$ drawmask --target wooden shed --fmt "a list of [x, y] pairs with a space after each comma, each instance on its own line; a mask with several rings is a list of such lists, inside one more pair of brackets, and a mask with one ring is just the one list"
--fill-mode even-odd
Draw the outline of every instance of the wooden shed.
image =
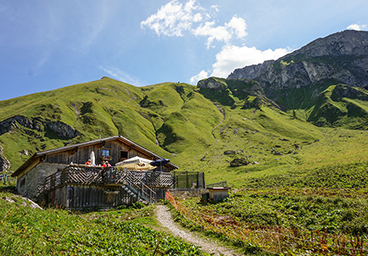
[[[164, 198], [164, 192], [173, 185], [173, 179], [170, 171], [179, 167], [169, 162], [158, 170], [146, 171], [132, 171], [115, 167], [116, 163], [129, 158], [137, 156], [152, 160], [160, 159], [161, 157], [124, 137], [120, 135], [72, 145], [36, 153], [14, 172], [12, 176], [17, 178], [17, 190], [21, 195], [41, 203], [59, 205], [69, 209], [94, 208], [107, 208], [117, 206], [121, 204], [130, 204], [136, 201], [142, 201], [147, 202], [159, 198]], [[93, 150], [96, 160], [96, 166], [88, 166], [84, 163], [89, 159]], [[104, 161], [109, 161], [111, 167], [104, 168], [98, 165]]]

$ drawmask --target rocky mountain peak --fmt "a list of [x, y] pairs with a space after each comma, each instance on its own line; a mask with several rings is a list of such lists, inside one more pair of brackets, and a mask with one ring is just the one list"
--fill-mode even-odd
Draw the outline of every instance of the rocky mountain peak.
[[316, 39], [302, 48], [284, 56], [276, 60], [269, 60], [261, 64], [248, 66], [234, 70], [228, 77], [228, 79], [251, 79], [260, 83], [265, 92], [267, 97], [279, 104], [282, 103], [283, 108], [299, 108], [297, 99], [290, 106], [290, 100], [288, 97], [290, 90], [295, 90], [300, 89], [303, 91], [309, 90], [313, 96], [308, 100], [315, 101], [319, 93], [331, 85], [335, 85], [340, 83], [356, 87], [368, 87], [368, 31], [359, 31], [347, 30], [342, 32], [336, 33], [323, 38]]
[[330, 35], [324, 38], [317, 39], [303, 47], [301, 49], [290, 54], [291, 56], [299, 54], [305, 54], [307, 57], [314, 58], [312, 57], [330, 56], [355, 55], [354, 56], [368, 55], [368, 32], [364, 31], [347, 30], [342, 32], [341, 32]]

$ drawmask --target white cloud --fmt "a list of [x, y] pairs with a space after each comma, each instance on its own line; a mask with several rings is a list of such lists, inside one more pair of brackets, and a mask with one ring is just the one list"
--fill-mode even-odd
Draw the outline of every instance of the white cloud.
[[201, 5], [196, 4], [195, 0], [189, 0], [184, 6], [176, 0], [174, 0], [163, 6], [158, 11], [158, 12], [152, 15], [146, 20], [141, 22], [141, 28], [143, 29], [146, 27], [155, 31], [158, 36], [162, 35], [169, 36], [183, 36], [183, 31], [190, 30], [193, 23], [199, 22], [203, 20], [203, 14], [201, 13], [204, 9], [199, 6]]
[[207, 72], [203, 70], [202, 69], [199, 74], [194, 76], [190, 78], [190, 83], [193, 84], [198, 84], [196, 83], [200, 80], [208, 77], [208, 72]]
[[135, 86], [142, 85], [142, 83], [139, 79], [132, 77], [128, 74], [127, 74], [118, 68], [110, 67], [106, 67], [100, 66], [99, 68], [114, 78], [121, 81]]
[[[209, 48], [214, 40], [221, 41], [227, 43], [234, 38], [242, 38], [246, 36], [246, 24], [244, 19], [234, 16], [229, 23], [225, 23], [224, 26], [215, 26], [215, 21], [208, 21], [211, 17], [210, 12], [196, 3], [196, 0], [190, 0], [186, 3], [184, 5], [177, 0], [173, 0], [159, 9], [156, 13], [152, 15], [144, 21], [141, 22], [141, 28], [143, 29], [148, 28], [155, 31], [158, 36], [162, 35], [169, 36], [175, 36], [182, 37], [185, 30], [197, 36], [207, 37], [207, 48]], [[217, 12], [219, 7], [211, 5], [211, 9], [213, 9]]]
[[364, 29], [368, 26], [365, 24], [361, 24], [363, 25], [357, 24], [351, 24], [351, 25], [347, 27], [347, 29], [356, 30], [357, 30], [359, 31]]
[[209, 48], [211, 44], [214, 40], [228, 42], [231, 38], [232, 36], [225, 26], [220, 26], [214, 27], [215, 22], [213, 21], [211, 22], [206, 22], [203, 26], [203, 24], [197, 28], [193, 31], [194, 35], [199, 36], [204, 36], [208, 37], [207, 42], [207, 48]]
[[235, 30], [236, 31], [234, 31], [238, 38], [241, 38], [246, 36], [247, 34], [245, 31], [247, 26], [244, 20], [244, 19], [234, 16], [226, 26]]
[[246, 46], [240, 47], [232, 45], [226, 45], [216, 56], [216, 62], [212, 66], [213, 70], [210, 76], [223, 77], [227, 77], [234, 69], [239, 68], [250, 65], [257, 64], [261, 63], [267, 60], [277, 59], [292, 51], [289, 49], [285, 49], [281, 48], [273, 50], [269, 49], [264, 51], [259, 50], [254, 47], [248, 47]]
[[208, 36], [207, 43], [207, 47], [208, 49], [214, 40], [223, 41], [227, 43], [235, 36], [238, 38], [242, 38], [247, 35], [246, 31], [245, 33], [246, 25], [245, 21], [241, 18], [234, 16], [229, 23], [225, 23], [225, 26], [220, 26], [214, 27], [215, 23], [214, 21], [210, 22], [206, 22], [204, 25], [202, 24], [197, 28], [193, 30], [194, 35], [199, 36]]
[[[148, 28], [154, 30], [158, 36], [162, 35], [171, 36], [183, 36], [184, 31], [191, 33], [196, 36], [207, 37], [207, 49], [210, 48], [214, 41], [222, 42], [226, 44], [219, 53], [216, 54], [216, 61], [212, 66], [212, 71], [211, 76], [226, 77], [235, 69], [249, 65], [263, 63], [265, 60], [276, 59], [290, 52], [290, 49], [284, 49], [280, 48], [275, 50], [268, 50], [262, 51], [252, 47], [243, 46], [241, 47], [232, 45], [231, 42], [234, 39], [242, 39], [247, 36], [247, 25], [244, 19], [236, 16], [232, 17], [229, 22], [222, 25], [217, 26], [215, 21], [211, 19], [210, 10], [214, 10], [218, 12], [218, 5], [212, 5], [209, 11], [203, 8], [194, 0], [190, 0], [184, 5], [177, 0], [173, 0], [160, 8], [157, 12], [141, 23], [141, 29]], [[196, 75], [190, 78], [190, 83], [194, 84], [199, 80], [208, 77], [209, 72], [202, 70]]]

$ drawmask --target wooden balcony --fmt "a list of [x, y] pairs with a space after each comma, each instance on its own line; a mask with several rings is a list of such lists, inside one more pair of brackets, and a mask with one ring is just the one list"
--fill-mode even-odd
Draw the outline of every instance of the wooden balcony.
[[110, 167], [102, 168], [98, 166], [94, 167], [78, 165], [70, 165], [64, 169], [60, 170], [46, 178], [42, 190], [44, 192], [51, 191], [59, 187], [66, 185], [83, 185], [114, 186], [120, 186], [126, 184], [140, 185], [142, 184], [150, 189], [157, 188], [166, 189], [171, 187], [174, 181], [171, 173], [167, 172], [149, 171], [136, 171], [124, 169], [120, 169], [117, 167]]

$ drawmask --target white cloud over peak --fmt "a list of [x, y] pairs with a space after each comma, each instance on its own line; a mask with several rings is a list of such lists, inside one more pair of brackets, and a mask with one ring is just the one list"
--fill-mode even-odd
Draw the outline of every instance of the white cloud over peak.
[[144, 21], [141, 22], [141, 29], [148, 28], [154, 30], [158, 36], [162, 35], [169, 36], [183, 36], [183, 31], [190, 30], [193, 23], [199, 22], [203, 20], [203, 8], [201, 8], [199, 4], [196, 4], [195, 0], [190, 0], [185, 4], [180, 3], [176, 0], [173, 0], [164, 6]]
[[267, 60], [277, 59], [285, 55], [290, 52], [290, 49], [286, 49], [280, 48], [273, 50], [269, 49], [264, 51], [259, 50], [254, 47], [250, 47], [244, 46], [241, 47], [232, 45], [226, 45], [220, 52], [216, 54], [216, 62], [212, 66], [213, 70], [210, 76], [223, 77], [227, 77], [234, 69], [239, 68], [250, 65], [257, 64], [261, 63]]
[[346, 28], [348, 29], [355, 30], [359, 31], [364, 29], [368, 26], [365, 24], [360, 24], [362, 25], [358, 24], [351, 24], [351, 25]]
[[148, 28], [155, 31], [158, 36], [162, 35], [169, 36], [184, 36], [183, 32], [191, 33], [198, 37], [205, 37], [208, 50], [215, 41], [224, 43], [225, 45], [220, 52], [216, 54], [216, 61], [212, 66], [212, 70], [202, 70], [196, 75], [190, 78], [190, 83], [194, 84], [198, 81], [209, 76], [226, 77], [235, 69], [249, 65], [263, 63], [265, 60], [276, 59], [290, 52], [290, 49], [283, 49], [281, 48], [273, 50], [269, 49], [264, 51], [259, 50], [254, 47], [240, 46], [232, 45], [234, 39], [242, 39], [247, 36], [247, 25], [244, 19], [235, 15], [228, 22], [218, 26], [212, 18], [211, 13], [219, 11], [219, 7], [213, 4], [209, 10], [203, 8], [194, 0], [188, 0], [184, 5], [177, 0], [173, 0], [162, 7], [154, 14], [141, 23], [141, 29]]
[[[273, 50], [269, 49], [264, 51], [259, 50], [254, 47], [250, 47], [244, 46], [241, 47], [232, 45], [226, 45], [220, 52], [216, 54], [216, 62], [212, 66], [212, 73], [209, 75], [212, 76], [226, 78], [231, 72], [238, 68], [242, 68], [242, 67], [255, 64], [259, 64], [267, 60], [277, 59], [285, 55], [291, 51], [291, 49], [286, 49], [280, 48]], [[208, 77], [208, 73], [203, 70], [197, 75], [193, 76], [190, 80], [190, 84], [195, 84], [201, 79]]]
[[190, 77], [190, 82], [191, 84], [195, 84], [200, 80], [208, 77], [208, 72], [207, 72], [204, 70], [202, 70], [198, 75], [194, 76], [191, 79]]

